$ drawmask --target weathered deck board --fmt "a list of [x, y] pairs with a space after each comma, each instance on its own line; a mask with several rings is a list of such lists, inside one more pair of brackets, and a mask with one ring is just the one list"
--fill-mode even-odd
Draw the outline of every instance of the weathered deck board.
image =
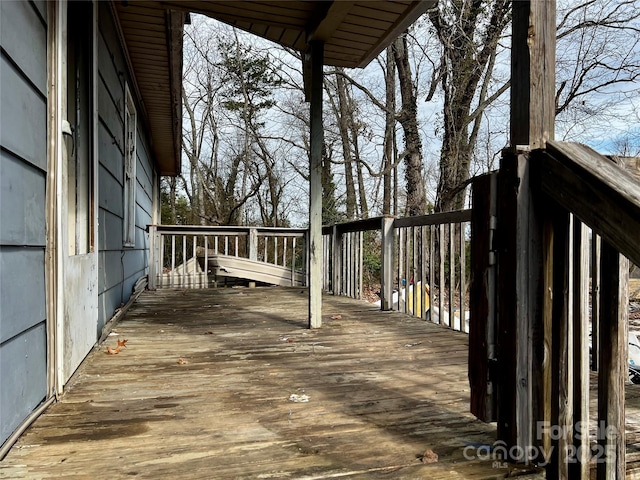
[[[104, 347], [93, 352], [77, 373], [68, 392], [29, 429], [0, 466], [0, 478], [192, 478], [196, 479], [265, 478], [504, 478], [511, 470], [493, 468], [491, 462], [464, 459], [465, 444], [491, 444], [495, 439], [495, 426], [478, 421], [468, 412], [467, 335], [397, 313], [381, 312], [363, 302], [326, 296], [322, 330], [306, 330], [307, 294], [300, 289], [272, 288], [144, 292], [116, 329], [129, 343], [119, 355], [106, 355]], [[438, 463], [423, 465], [418, 458], [429, 448], [439, 455]], [[309, 403], [291, 403], [290, 394], [309, 395]], [[114, 336], [106, 342], [114, 347]]]

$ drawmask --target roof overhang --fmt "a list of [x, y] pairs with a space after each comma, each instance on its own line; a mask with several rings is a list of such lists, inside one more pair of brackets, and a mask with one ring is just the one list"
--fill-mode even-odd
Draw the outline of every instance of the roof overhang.
[[131, 0], [115, 2], [115, 8], [133, 74], [151, 132], [152, 148], [162, 175], [175, 175], [180, 173], [182, 41], [183, 25], [186, 12], [200, 13], [300, 52], [306, 52], [311, 41], [324, 41], [324, 64], [351, 68], [364, 67], [428, 9], [434, 5], [435, 1], [348, 1], [344, 0], [328, 1], [177, 1], [159, 1]]

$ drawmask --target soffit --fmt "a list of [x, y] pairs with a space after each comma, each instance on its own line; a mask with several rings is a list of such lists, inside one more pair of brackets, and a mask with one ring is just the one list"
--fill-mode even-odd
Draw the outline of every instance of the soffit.
[[309, 41], [320, 40], [324, 42], [324, 65], [347, 67], [364, 67], [435, 2], [430, 1], [239, 1], [155, 1], [131, 0], [114, 3], [127, 52], [151, 132], [153, 150], [163, 175], [176, 175], [180, 170], [182, 35], [182, 22], [187, 12], [200, 13], [300, 52], [306, 52]]

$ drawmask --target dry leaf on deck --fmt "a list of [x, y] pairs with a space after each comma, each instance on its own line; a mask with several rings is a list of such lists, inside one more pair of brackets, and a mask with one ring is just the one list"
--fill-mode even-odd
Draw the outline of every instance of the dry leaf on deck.
[[422, 463], [428, 464], [430, 463], [434, 463], [438, 462], [438, 457], [437, 453], [436, 453], [430, 449], [427, 449], [424, 453], [421, 459]]
[[343, 317], [339, 314], [337, 314], [330, 317], [330, 318], [334, 320], [341, 320], [342, 318]]
[[179, 365], [183, 365], [188, 363], [187, 361], [182, 358], [179, 358], [177, 362]]
[[120, 347], [118, 347], [114, 349], [108, 346], [107, 345], [106, 352], [108, 354], [114, 355], [119, 353], [120, 349]]
[[118, 349], [125, 347], [126, 347], [126, 343], [128, 342], [128, 339], [122, 339], [124, 340], [119, 340], [117, 341], [118, 347]]

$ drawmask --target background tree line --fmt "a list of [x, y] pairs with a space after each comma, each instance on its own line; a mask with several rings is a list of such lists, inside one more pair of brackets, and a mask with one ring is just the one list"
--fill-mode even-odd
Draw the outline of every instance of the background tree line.
[[[466, 188], [471, 177], [494, 168], [501, 149], [507, 145], [511, 1], [507, 0], [452, 0], [440, 3], [385, 50], [367, 69], [359, 70], [325, 67], [325, 144], [323, 150], [323, 220], [325, 224], [382, 214], [415, 215], [463, 208], [467, 200]], [[163, 222], [211, 225], [240, 224], [274, 226], [305, 225], [308, 209], [308, 105], [304, 103], [300, 55], [206, 18], [193, 15], [192, 25], [185, 27], [183, 102], [183, 172], [179, 177], [162, 179]], [[557, 55], [556, 138], [586, 142], [604, 153], [632, 156], [640, 155], [640, 2], [636, 0], [560, 0], [558, 6]]]

